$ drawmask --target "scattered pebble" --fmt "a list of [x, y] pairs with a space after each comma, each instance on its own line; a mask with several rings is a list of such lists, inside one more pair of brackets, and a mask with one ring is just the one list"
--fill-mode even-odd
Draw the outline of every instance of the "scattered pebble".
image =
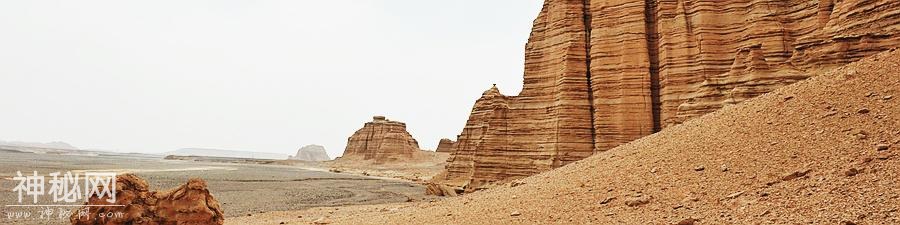
[[625, 200], [625, 204], [630, 207], [636, 207], [650, 203], [651, 199], [649, 196], [642, 196], [640, 197], [632, 197]]
[[729, 167], [728, 169], [727, 165], [724, 164], [720, 166], [720, 170], [723, 172], [725, 172], [729, 171]]
[[604, 205], [602, 204], [607, 204], [611, 202], [616, 198], [614, 197], [608, 197], [604, 199], [599, 202], [599, 204]]
[[696, 202], [700, 200], [699, 198], [695, 197], [687, 197], [682, 200], [682, 202], [688, 203], [686, 202]]
[[876, 150], [879, 151], [884, 151], [888, 150], [891, 146], [887, 144], [879, 144], [876, 146]]
[[878, 154], [877, 154], [875, 158], [879, 160], [887, 160], [891, 158], [892, 156], [891, 154], [885, 153], [880, 153]]
[[513, 217], [517, 216], [519, 216], [522, 214], [518, 211], [514, 211], [509, 215], [511, 216], [515, 216]]
[[862, 114], [867, 114], [871, 112], [869, 109], [865, 108], [862, 108], [858, 110], [857, 113]]
[[893, 96], [889, 95], [888, 96], [884, 96], [883, 99], [884, 100], [889, 100], [893, 98]]
[[697, 223], [698, 221], [697, 219], [691, 218], [687, 218], [689, 219], [685, 219], [675, 224], [676, 225], [693, 225]]
[[705, 166], [701, 166], [703, 165], [699, 166], [698, 166], [693, 169], [696, 171], [703, 171], [705, 170]]
[[781, 178], [782, 181], [788, 181], [796, 179], [802, 177], [806, 176], [812, 170], [808, 169], [803, 169], [805, 170], [799, 170], [794, 172], [783, 174]]
[[321, 217], [316, 220], [312, 222], [313, 224], [322, 225], [326, 224], [330, 224], [332, 222], [328, 221], [325, 217]]
[[731, 194], [727, 196], [726, 195], [726, 199], [734, 199], [738, 197], [739, 197], [745, 193], [744, 191], [739, 191], [741, 192], [738, 192]]
[[846, 171], [845, 170], [845, 175], [849, 177], [851, 177], [859, 174], [860, 172], [860, 170], [856, 168], [851, 168]]

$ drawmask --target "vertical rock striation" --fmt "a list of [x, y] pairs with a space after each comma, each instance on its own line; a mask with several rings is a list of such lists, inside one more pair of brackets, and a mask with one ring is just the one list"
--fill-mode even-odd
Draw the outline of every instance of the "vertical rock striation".
[[455, 185], [464, 185], [471, 182], [470, 188], [477, 188], [487, 183], [508, 178], [527, 176], [572, 162], [591, 155], [593, 151], [590, 105], [586, 100], [589, 96], [587, 70], [587, 38], [584, 13], [586, 9], [583, 1], [559, 0], [549, 0], [545, 4], [540, 16], [535, 20], [532, 34], [526, 47], [524, 87], [519, 96], [503, 96], [495, 86], [488, 90], [476, 103], [470, 118], [458, 139], [457, 148], [447, 168], [446, 179]]
[[519, 96], [504, 96], [493, 86], [476, 102], [469, 120], [459, 136], [445, 174], [435, 182], [464, 187], [469, 191], [476, 190], [488, 183], [524, 177], [580, 160], [598, 151], [604, 151], [731, 104], [735, 104], [809, 77], [816, 72], [831, 69], [900, 45], [900, 1], [890, 0], [547, 0], [536, 20], [526, 47], [524, 85]]
[[420, 151], [418, 143], [406, 130], [406, 124], [400, 122], [387, 120], [384, 116], [375, 116], [372, 122], [365, 123], [364, 127], [357, 131], [350, 137], [341, 160], [353, 160], [374, 161], [376, 164], [407, 160], [415, 157]]

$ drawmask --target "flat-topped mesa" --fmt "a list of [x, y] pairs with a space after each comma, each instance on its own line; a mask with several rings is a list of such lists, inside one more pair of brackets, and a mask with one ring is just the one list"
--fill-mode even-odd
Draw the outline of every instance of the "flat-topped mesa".
[[690, 0], [546, 0], [534, 24], [526, 49], [523, 91], [517, 96], [503, 96], [494, 85], [476, 102], [469, 119], [459, 137], [444, 176], [434, 181], [474, 191], [488, 183], [525, 177], [570, 163], [654, 133], [660, 130], [719, 109], [728, 104], [735, 104], [809, 77], [816, 72], [831, 69], [900, 45], [900, 1], [890, 0]]
[[455, 150], [455, 146], [456, 142], [450, 139], [445, 138], [440, 140], [439, 144], [435, 151], [441, 153], [451, 153]]
[[332, 159], [328, 155], [326, 150], [323, 146], [317, 145], [308, 145], [298, 150], [296, 155], [290, 158], [291, 160], [310, 161], [327, 161]]
[[341, 159], [343, 161], [353, 160], [372, 161], [378, 164], [399, 161], [405, 161], [417, 157], [420, 152], [419, 146], [416, 140], [407, 132], [405, 123], [387, 120], [384, 116], [374, 116], [372, 122], [368, 122], [348, 139], [348, 143]]

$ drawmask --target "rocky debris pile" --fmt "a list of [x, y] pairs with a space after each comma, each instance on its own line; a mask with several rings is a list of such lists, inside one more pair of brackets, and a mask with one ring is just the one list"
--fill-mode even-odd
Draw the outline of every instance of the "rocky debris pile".
[[372, 122], [365, 123], [364, 127], [355, 132], [352, 136], [348, 138], [348, 143], [343, 155], [338, 161], [372, 161], [379, 164], [402, 161], [406, 161], [420, 156], [421, 152], [417, 141], [410, 135], [406, 129], [406, 124], [401, 122], [391, 121], [382, 116], [374, 116]]
[[426, 186], [426, 194], [428, 195], [441, 196], [453, 197], [457, 196], [463, 192], [463, 189], [459, 188], [455, 188], [445, 185], [433, 183], [427, 183]]
[[[445, 180], [434, 181], [474, 191], [492, 182], [522, 178], [571, 163], [733, 104], [741, 102], [820, 73], [900, 45], [900, 17], [896, 16], [900, 2], [888, 0], [807, 1], [803, 0], [705, 0], [683, 1], [592, 0], [586, 1], [546, 0], [543, 9], [535, 21], [531, 36], [526, 46], [524, 84], [522, 92], [515, 96], [504, 96], [493, 86], [477, 100], [454, 149]], [[879, 98], [890, 99], [897, 95], [886, 95]]]
[[[342, 218], [336, 224], [471, 224], [489, 221], [500, 224], [829, 224], [900, 224], [900, 151], [900, 100], [884, 96], [900, 96], [900, 51], [890, 51], [822, 74], [764, 95], [667, 129], [661, 132], [552, 171], [519, 180], [517, 185], [509, 185], [482, 192], [420, 205], [375, 217]], [[699, 169], [701, 165], [727, 165], [722, 169]], [[868, 109], [868, 114], [857, 113], [860, 108]], [[860, 139], [856, 135], [864, 131], [866, 138]]]
[[[219, 225], [224, 224], [224, 215], [219, 203], [208, 190], [206, 182], [201, 179], [191, 179], [185, 184], [165, 192], [150, 191], [147, 181], [135, 175], [128, 174], [116, 176], [116, 203], [107, 203], [108, 197], [91, 196], [86, 205], [124, 205], [124, 207], [117, 206], [101, 207], [93, 206], [75, 210], [70, 219], [72, 225], [93, 225], [97, 224], [112, 225], [120, 224], [137, 225]], [[101, 213], [117, 215], [121, 213], [122, 217], [99, 217]], [[87, 216], [79, 214], [80, 211], [88, 211]]]
[[309, 161], [326, 161], [331, 160], [330, 155], [329, 157], [326, 150], [323, 146], [317, 145], [307, 145], [298, 150], [297, 155], [290, 157], [290, 160]]

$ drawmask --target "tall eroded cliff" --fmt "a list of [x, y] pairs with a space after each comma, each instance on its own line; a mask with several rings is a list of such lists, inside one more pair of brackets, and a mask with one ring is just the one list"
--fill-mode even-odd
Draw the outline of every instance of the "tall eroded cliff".
[[719, 109], [728, 104], [735, 104], [809, 77], [816, 72], [831, 69], [900, 45], [900, 1], [890, 0], [546, 0], [534, 26], [527, 45], [523, 91], [517, 96], [504, 96], [493, 86], [476, 102], [469, 120], [459, 137], [444, 176], [436, 181], [475, 190], [488, 183], [523, 177], [549, 170], [654, 133], [662, 129]]

